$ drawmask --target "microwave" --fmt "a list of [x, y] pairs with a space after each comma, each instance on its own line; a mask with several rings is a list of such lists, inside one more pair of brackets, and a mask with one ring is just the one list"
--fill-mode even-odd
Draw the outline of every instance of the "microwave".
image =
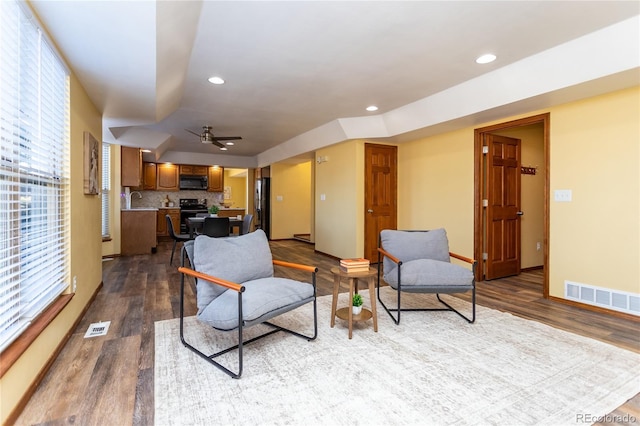
[[179, 180], [179, 190], [208, 190], [208, 181], [206, 176], [198, 176], [184, 175], [180, 175]]

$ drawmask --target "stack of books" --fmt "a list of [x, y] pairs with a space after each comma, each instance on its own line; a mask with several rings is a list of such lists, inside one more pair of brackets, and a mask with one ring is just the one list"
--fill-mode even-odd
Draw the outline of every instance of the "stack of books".
[[368, 272], [370, 264], [369, 260], [362, 258], [352, 258], [348, 259], [340, 259], [340, 267], [341, 271], [348, 273], [361, 272]]

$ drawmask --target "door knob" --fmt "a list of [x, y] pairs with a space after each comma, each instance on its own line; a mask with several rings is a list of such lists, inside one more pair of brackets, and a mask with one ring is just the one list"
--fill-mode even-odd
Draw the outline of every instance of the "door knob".
[[515, 214], [518, 216], [521, 216], [525, 214], [521, 211], [519, 211]]
[[367, 212], [369, 213], [373, 213], [373, 210], [372, 209], [368, 209]]

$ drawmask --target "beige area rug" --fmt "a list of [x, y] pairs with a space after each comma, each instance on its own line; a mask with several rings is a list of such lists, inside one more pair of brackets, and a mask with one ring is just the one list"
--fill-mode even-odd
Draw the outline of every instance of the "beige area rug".
[[[179, 339], [179, 319], [155, 322], [155, 425], [444, 425], [555, 425], [588, 424], [610, 412], [640, 391], [640, 355], [632, 352], [491, 309], [478, 307], [477, 323], [469, 325], [452, 312], [403, 312], [401, 324], [397, 327], [379, 306], [378, 333], [373, 332], [371, 321], [358, 324], [350, 341], [345, 321], [337, 319], [335, 328], [330, 328], [330, 295], [318, 299], [318, 339], [310, 342], [285, 333], [277, 333], [245, 347], [244, 371], [241, 380], [232, 379], [183, 346]], [[215, 331], [191, 317], [186, 319], [187, 340], [214, 348], [226, 346], [233, 338], [232, 334]], [[310, 329], [312, 308], [305, 306], [274, 321], [286, 326], [301, 322]], [[470, 307], [466, 302], [454, 299], [453, 304], [464, 309]], [[340, 305], [346, 303], [346, 295], [340, 294]], [[260, 325], [246, 330], [252, 336]]]

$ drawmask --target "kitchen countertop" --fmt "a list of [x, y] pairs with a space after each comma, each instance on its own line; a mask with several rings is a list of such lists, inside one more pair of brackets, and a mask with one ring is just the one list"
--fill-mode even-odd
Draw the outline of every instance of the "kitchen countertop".
[[134, 208], [128, 209], [124, 208], [120, 210], [124, 212], [135, 211], [158, 211], [158, 208], [146, 207], [138, 207]]

